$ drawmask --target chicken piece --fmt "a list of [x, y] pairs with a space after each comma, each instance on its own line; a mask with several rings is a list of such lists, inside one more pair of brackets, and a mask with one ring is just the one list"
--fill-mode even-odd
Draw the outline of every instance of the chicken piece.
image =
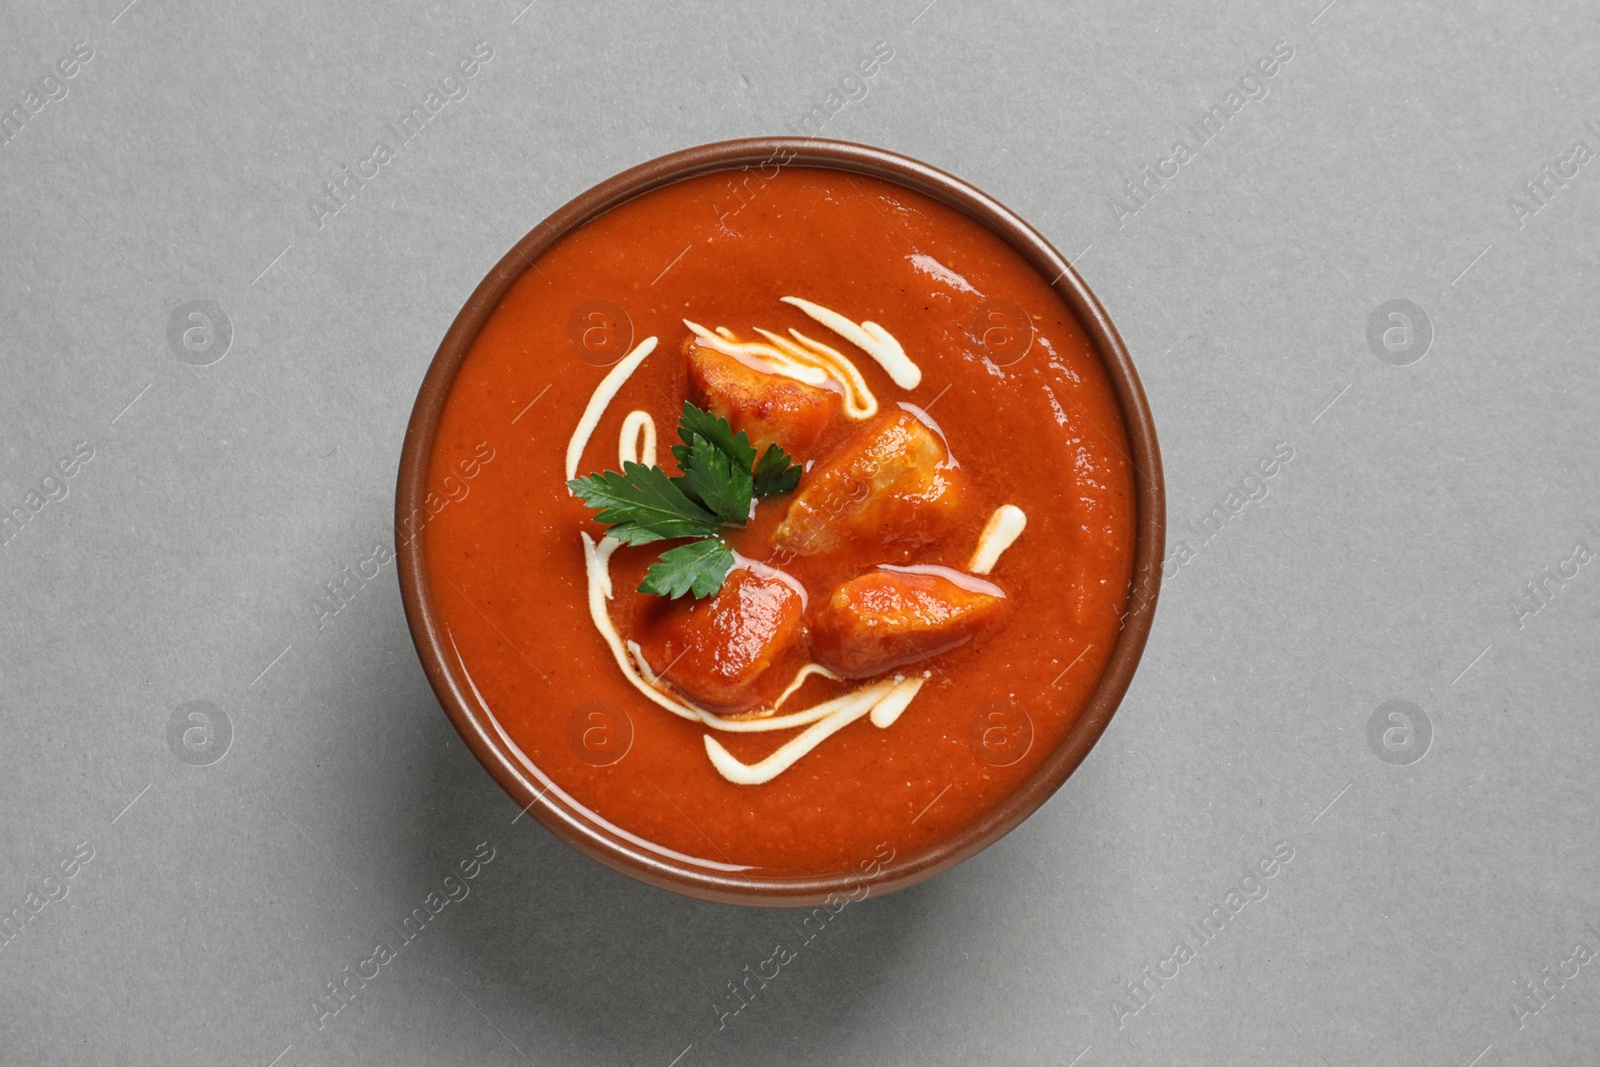
[[812, 651], [820, 659], [848, 677], [868, 677], [898, 666], [921, 661], [965, 642], [983, 625], [999, 616], [1006, 604], [1004, 592], [993, 584], [945, 569], [932, 567], [918, 570], [880, 569], [859, 576], [841, 585], [818, 612], [811, 633]]
[[646, 597], [638, 617], [635, 635], [647, 663], [657, 675], [691, 699], [719, 710], [738, 711], [755, 704], [761, 696], [759, 682], [765, 672], [796, 644], [800, 636], [804, 600], [797, 584], [771, 568], [741, 567], [730, 572], [720, 591], [706, 600]]
[[784, 376], [756, 370], [736, 358], [692, 341], [688, 348], [690, 396], [699, 407], [728, 420], [735, 433], [745, 431], [760, 454], [773, 442], [791, 455], [803, 458], [812, 451], [829, 427], [841, 405], [838, 394]]
[[948, 524], [959, 503], [963, 480], [939, 434], [901, 408], [862, 427], [805, 477], [773, 539], [774, 547], [802, 556], [818, 555], [852, 541], [874, 549], [895, 549], [906, 559], [917, 549], [933, 543]]

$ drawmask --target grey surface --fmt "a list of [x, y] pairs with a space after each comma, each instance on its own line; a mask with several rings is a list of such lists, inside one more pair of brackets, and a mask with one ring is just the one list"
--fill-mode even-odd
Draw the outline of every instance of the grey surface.
[[[95, 453], [0, 553], [0, 913], [19, 906], [82, 841], [94, 854], [0, 953], [0, 1060], [7, 1064], [669, 1063], [1544, 1064], [1592, 1062], [1600, 1027], [1600, 959], [1534, 1001], [1517, 983], [1560, 971], [1578, 943], [1600, 952], [1594, 655], [1600, 564], [1584, 565], [1533, 615], [1514, 603], [1581, 541], [1596, 549], [1597, 161], [1520, 222], [1507, 203], [1580, 140], [1600, 151], [1600, 9], [1581, 0], [1287, 3], [901, 3], [874, 12], [840, 2], [781, 13], [759, 5], [496, 3], [331, 9], [297, 0], [12, 5], [0, 17], [0, 101], [10, 107], [80, 40], [96, 55], [0, 152], [0, 509], [15, 506], [81, 441]], [[390, 565], [327, 618], [325, 585], [390, 543], [393, 472], [416, 384], [455, 310], [514, 237], [600, 178], [669, 149], [798, 123], [880, 38], [895, 58], [822, 132], [904, 151], [962, 175], [1018, 210], [1077, 262], [1128, 338], [1159, 419], [1176, 557], [1144, 665], [1119, 715], [1081, 772], [1022, 829], [960, 869], [899, 895], [849, 907], [722, 1031], [714, 1013], [732, 981], [795, 935], [783, 916], [694, 903], [629, 882], [570, 852], [518, 813], [457, 740], [418, 670]], [[308, 204], [482, 40], [495, 58], [350, 204], [318, 226]], [[1296, 55], [1144, 208], [1120, 221], [1108, 201], [1282, 40]], [[483, 843], [495, 858], [351, 1003], [319, 1029], [312, 1001]], [[1406, 367], [1368, 347], [1369, 316], [1388, 300], [1411, 300], [1432, 322], [1431, 350]], [[1280, 841], [1294, 848], [1289, 862], [1208, 942], [1190, 927]], [[212, 300], [232, 324], [228, 351], [168, 345], [169, 316], [192, 300]], [[1186, 936], [1197, 951], [1141, 1008], [1119, 983], [1143, 980]], [[1226, 498], [1283, 441], [1294, 456], [1235, 516]], [[1425, 757], [1385, 709], [1398, 699], [1432, 727]]]

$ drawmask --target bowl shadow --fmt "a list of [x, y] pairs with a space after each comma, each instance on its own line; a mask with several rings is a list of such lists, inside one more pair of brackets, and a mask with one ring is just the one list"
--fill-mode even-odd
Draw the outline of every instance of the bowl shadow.
[[447, 759], [431, 761], [430, 831], [414, 834], [408, 846], [417, 884], [424, 884], [455, 857], [438, 853], [440, 835], [491, 844], [496, 855], [475, 881], [473, 895], [432, 948], [426, 969], [440, 979], [441, 995], [461, 995], [526, 1055], [584, 1062], [669, 1062], [691, 1044], [704, 1056], [744, 1063], [762, 1045], [776, 1053], [803, 1032], [812, 1044], [823, 1039], [815, 1024], [820, 1012], [869, 1011], [874, 992], [912, 949], [943, 892], [940, 879], [893, 895], [812, 908], [760, 909], [702, 901], [648, 886], [581, 855], [517, 809], [483, 773], [470, 752], [456, 744]]

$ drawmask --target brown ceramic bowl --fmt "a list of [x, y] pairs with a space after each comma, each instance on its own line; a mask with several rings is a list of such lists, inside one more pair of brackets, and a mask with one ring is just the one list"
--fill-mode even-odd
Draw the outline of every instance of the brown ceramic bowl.
[[1041, 806], [1083, 761], [1107, 725], [1131, 681], [1150, 630], [1160, 584], [1165, 535], [1163, 479], [1156, 434], [1148, 404], [1130, 355], [1103, 307], [1065, 258], [1028, 224], [979, 190], [929, 165], [881, 149], [843, 142], [798, 138], [752, 138], [693, 147], [646, 162], [598, 184], [546, 218], [511, 249], [476, 288], [446, 334], [423, 381], [406, 434], [398, 476], [396, 525], [422, 505], [429, 457], [448, 392], [479, 331], [507, 290], [535, 259], [564, 235], [626, 200], [683, 179], [787, 156], [789, 165], [830, 168], [898, 183], [957, 208], [1002, 237], [1047, 280], [1078, 318], [1104, 364], [1118, 400], [1130, 445], [1138, 516], [1130, 599], [1115, 647], [1091, 697], [1056, 748], [1012, 794], [967, 828], [868, 877], [845, 871], [825, 876], [749, 876], [719, 873], [671, 861], [628, 842], [536, 785], [504, 745], [476, 701], [468, 699], [465, 679], [447, 650], [424, 563], [423, 533], [409, 540], [397, 537], [400, 585], [409, 624], [423, 666], [439, 701], [469, 748], [512, 798], [555, 835], [584, 854], [645, 883], [701, 899], [751, 906], [809, 906], [842, 898], [891, 892], [950, 868], [995, 842]]

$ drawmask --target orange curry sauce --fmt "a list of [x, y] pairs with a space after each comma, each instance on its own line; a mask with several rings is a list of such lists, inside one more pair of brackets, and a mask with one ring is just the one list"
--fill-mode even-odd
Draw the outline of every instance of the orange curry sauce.
[[[817, 874], [857, 868], [885, 840], [906, 855], [976, 820], [1037, 766], [1079, 713], [1111, 652], [1127, 596], [1136, 518], [1127, 442], [1108, 379], [1076, 319], [1047, 283], [1005, 243], [962, 213], [894, 183], [796, 166], [732, 195], [726, 173], [689, 180], [633, 199], [566, 236], [513, 285], [482, 330], [452, 385], [433, 449], [424, 551], [434, 601], [464, 670], [507, 735], [561, 792], [635, 838], [714, 868]], [[959, 520], [914, 562], [964, 570], [991, 511], [1008, 502], [1026, 512], [1027, 528], [987, 577], [1008, 594], [1005, 616], [969, 643], [899, 672], [933, 674], [898, 722], [883, 730], [863, 718], [842, 729], [768, 784], [728, 783], [709, 763], [702, 738], [710, 730], [653, 705], [630, 686], [589, 616], [581, 532], [604, 533], [564, 484], [564, 455], [582, 410], [607, 369], [581, 357], [568, 322], [597, 301], [625, 311], [635, 343], [654, 334], [661, 342], [611, 403], [585, 450], [578, 474], [618, 468], [618, 433], [628, 411], [647, 410], [658, 427], [657, 461], [668, 468], [687, 381], [685, 318], [750, 339], [758, 326], [782, 333], [792, 326], [846, 353], [887, 412], [902, 400], [929, 410], [967, 481]], [[889, 330], [924, 374], [916, 390], [898, 389], [875, 361], [778, 298], [795, 295]], [[568, 725], [577, 709], [597, 699], [619, 705], [631, 725], [632, 744], [615, 764], [583, 758]], [[637, 578], [667, 543], [617, 551], [611, 614], [626, 639], [638, 609]], [[773, 560], [768, 537], [789, 498], [762, 501], [756, 521], [729, 540], [746, 557]], [[798, 731], [713, 734], [737, 759], [754, 764]], [[810, 560], [782, 564], [807, 586], [813, 613], [843, 577]], [[791, 713], [860, 685], [814, 677], [782, 708]], [[1019, 309], [1032, 319], [1034, 337], [1021, 359], [1018, 337], [983, 332]], [[999, 702], [1025, 711], [1033, 737], [992, 727], [1018, 718], [982, 719]], [[628, 343], [626, 323], [611, 333], [575, 333], [592, 348]], [[983, 749], [985, 739], [1028, 746], [1016, 762]], [[460, 480], [463, 460], [476, 469], [466, 495], [438, 505]], [[817, 457], [859, 423], [840, 425]]]

